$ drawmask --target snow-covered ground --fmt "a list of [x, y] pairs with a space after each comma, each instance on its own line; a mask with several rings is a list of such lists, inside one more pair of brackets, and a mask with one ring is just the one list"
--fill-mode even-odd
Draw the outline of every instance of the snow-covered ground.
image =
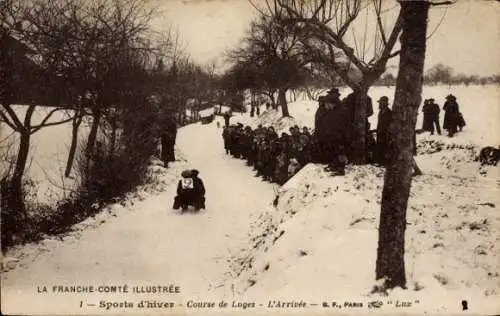
[[300, 298], [310, 302], [336, 301], [341, 303], [345, 301], [364, 302], [381, 299], [421, 301], [407, 312], [447, 313], [460, 311], [460, 300], [468, 300], [476, 312], [498, 310], [499, 286], [499, 251], [498, 247], [500, 220], [498, 212], [498, 172], [496, 178], [457, 174], [448, 170], [441, 172], [444, 167], [440, 160], [453, 153], [431, 157], [420, 157], [419, 161], [426, 174], [414, 180], [409, 207], [406, 240], [406, 262], [408, 290], [394, 290], [387, 299], [369, 293], [375, 283], [374, 279], [383, 170], [373, 166], [349, 167], [345, 177], [330, 177], [321, 166], [309, 164], [280, 189], [278, 208], [265, 214], [253, 223], [254, 229], [245, 251], [232, 261], [234, 280], [229, 281], [239, 296], [258, 301], [271, 297], [278, 299]]
[[[498, 145], [499, 92], [496, 87], [425, 87], [423, 98], [433, 97], [441, 106], [447, 93], [455, 94], [468, 125], [455, 137], [419, 135], [419, 154], [416, 159], [425, 174], [414, 179], [408, 211], [408, 226], [406, 236], [406, 266], [408, 290], [392, 290], [387, 298], [369, 294], [374, 284], [378, 218], [384, 170], [373, 166], [348, 167], [346, 177], [329, 177], [320, 165], [309, 164], [281, 188], [263, 181], [241, 160], [232, 159], [224, 154], [220, 129], [214, 123], [189, 125], [179, 130], [177, 144], [179, 161], [167, 168], [151, 167], [157, 179], [151, 184], [140, 187], [122, 203], [110, 205], [102, 213], [75, 226], [72, 232], [64, 236], [48, 238], [40, 243], [16, 247], [3, 260], [1, 312], [39, 314], [169, 313], [164, 309], [112, 308], [108, 310], [99, 307], [100, 301], [137, 303], [142, 300], [176, 303], [178, 313], [253, 313], [301, 312], [305, 314], [358, 313], [434, 314], [439, 313], [492, 314], [499, 312], [500, 263], [498, 246], [500, 237], [499, 196], [500, 167], [481, 168], [473, 159], [481, 145]], [[207, 211], [180, 215], [171, 209], [179, 172], [186, 168], [198, 168], [207, 188]], [[316, 102], [300, 100], [290, 104], [291, 119], [282, 120], [272, 111], [262, 114], [260, 118], [249, 118], [248, 114], [235, 114], [231, 122], [241, 121], [248, 125], [272, 124], [284, 130], [291, 124], [312, 125]], [[73, 285], [92, 286], [126, 284], [130, 286], [179, 285], [180, 294], [94, 293], [83, 294], [53, 293], [53, 285]], [[218, 303], [222, 300], [256, 303], [256, 308], [193, 308], [186, 306], [189, 300]], [[292, 300], [320, 304], [306, 308], [268, 308], [269, 301]], [[377, 87], [371, 93], [375, 109], [371, 122], [376, 125], [376, 101], [383, 94], [393, 98], [393, 89]], [[34, 142], [49, 144], [42, 152], [49, 155], [49, 149], [57, 152], [64, 142], [55, 142], [63, 133], [58, 131], [48, 140]], [[367, 303], [376, 300], [383, 301], [382, 309], [368, 309]], [[364, 303], [361, 308], [346, 308], [345, 302]], [[343, 308], [322, 307], [323, 301], [331, 306], [333, 300]], [[402, 301], [412, 302], [412, 307], [398, 308]], [[469, 311], [462, 312], [462, 300], [467, 300]], [[277, 193], [279, 198], [276, 208], [272, 204]], [[37, 293], [45, 286], [49, 293]]]

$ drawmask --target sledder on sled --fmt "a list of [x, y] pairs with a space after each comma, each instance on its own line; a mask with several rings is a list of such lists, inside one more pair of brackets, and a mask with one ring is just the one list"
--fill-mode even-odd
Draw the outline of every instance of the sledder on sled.
[[205, 209], [205, 190], [204, 185], [202, 180], [198, 177], [199, 171], [195, 169], [191, 170], [184, 170], [181, 174], [181, 178], [178, 183], [177, 190], [177, 195], [174, 200], [173, 208], [177, 210], [177, 209], [181, 208], [183, 211], [187, 210], [190, 205], [194, 207], [197, 211], [201, 209]]

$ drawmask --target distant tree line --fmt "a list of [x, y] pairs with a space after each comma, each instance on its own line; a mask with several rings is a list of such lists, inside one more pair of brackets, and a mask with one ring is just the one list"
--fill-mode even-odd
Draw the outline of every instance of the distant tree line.
[[[468, 75], [461, 73], [456, 74], [452, 67], [447, 66], [441, 63], [438, 63], [427, 71], [424, 75], [424, 85], [479, 85], [496, 84], [500, 84], [500, 75], [483, 76], [473, 75]], [[381, 78], [377, 80], [376, 85], [392, 86], [396, 84], [396, 77], [390, 73], [386, 73]]]

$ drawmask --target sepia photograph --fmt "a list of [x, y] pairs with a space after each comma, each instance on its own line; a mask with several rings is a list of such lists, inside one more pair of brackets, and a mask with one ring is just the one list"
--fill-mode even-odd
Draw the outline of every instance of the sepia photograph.
[[500, 315], [500, 208], [500, 1], [492, 0], [0, 0], [0, 315]]

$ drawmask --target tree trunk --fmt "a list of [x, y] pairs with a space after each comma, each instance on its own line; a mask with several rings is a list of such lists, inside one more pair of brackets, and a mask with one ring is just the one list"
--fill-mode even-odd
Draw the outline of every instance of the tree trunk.
[[282, 111], [282, 116], [285, 117], [290, 116], [289, 113], [288, 106], [286, 98], [286, 89], [283, 88], [278, 90], [278, 103], [281, 107]]
[[402, 34], [400, 39], [401, 45], [400, 63], [394, 100], [393, 113], [394, 119], [390, 127], [392, 139], [390, 146], [391, 154], [391, 160], [385, 175], [382, 197], [376, 267], [376, 279], [385, 279], [384, 286], [388, 288], [400, 287], [405, 288], [406, 284], [405, 265], [404, 259], [405, 245], [406, 213], [411, 184], [414, 138], [415, 129], [418, 107], [421, 101], [421, 97], [426, 44], [426, 33], [429, 3], [421, 1], [401, 1], [403, 22]]
[[90, 132], [88, 137], [85, 152], [85, 173], [87, 177], [89, 174], [91, 163], [92, 158], [94, 153], [94, 149], [97, 136], [98, 129], [100, 124], [101, 115], [100, 111], [98, 111], [94, 113], [93, 120]]
[[97, 136], [98, 128], [100, 123], [101, 115], [100, 111], [97, 111], [94, 115], [93, 120], [86, 147], [86, 154], [89, 159], [92, 155], [92, 154]]
[[21, 185], [25, 170], [29, 152], [30, 140], [30, 135], [29, 131], [23, 131], [20, 135], [20, 142], [19, 149], [16, 162], [14, 174], [13, 175], [12, 184]]
[[116, 117], [113, 115], [110, 120], [111, 130], [110, 149], [110, 151], [109, 156], [112, 157], [114, 156], [116, 143], [117, 135], [117, 131], [118, 127], [117, 124]]
[[276, 109], [277, 107], [275, 97], [274, 98], [275, 91], [272, 90], [268, 90], [267, 93], [266, 93], [270, 100], [270, 104], [272, 109]]
[[83, 118], [82, 116], [78, 115], [79, 116], [75, 116], [72, 122], [72, 139], [69, 152], [66, 166], [65, 171], [65, 177], [69, 177], [70, 175], [74, 160], [74, 158], [76, 153], [78, 138], [78, 130]]
[[10, 201], [9, 205], [12, 212], [17, 212], [18, 216], [15, 217], [18, 219], [23, 218], [25, 213], [23, 196], [22, 191], [22, 182], [28, 158], [30, 143], [30, 134], [29, 130], [23, 130], [20, 135], [20, 144], [15, 167], [13, 175], [11, 180], [10, 187]]
[[31, 119], [36, 107], [35, 105], [30, 105], [27, 110], [25, 116], [22, 129], [20, 129], [20, 144], [13, 176], [11, 182], [13, 190], [19, 189], [19, 192], [21, 192], [22, 185], [22, 181], [24, 174], [28, 157], [29, 151], [31, 131]]
[[255, 93], [252, 89], [251, 91], [251, 95], [250, 106], [251, 106], [250, 113], [250, 117], [254, 117], [255, 113], [255, 102], [256, 104], [255, 97]]
[[356, 93], [354, 115], [354, 125], [351, 132], [352, 146], [352, 156], [354, 164], [362, 165], [366, 163], [366, 122], [367, 118], [366, 113], [367, 113], [368, 89], [367, 87], [362, 87], [361, 89], [354, 92]]

